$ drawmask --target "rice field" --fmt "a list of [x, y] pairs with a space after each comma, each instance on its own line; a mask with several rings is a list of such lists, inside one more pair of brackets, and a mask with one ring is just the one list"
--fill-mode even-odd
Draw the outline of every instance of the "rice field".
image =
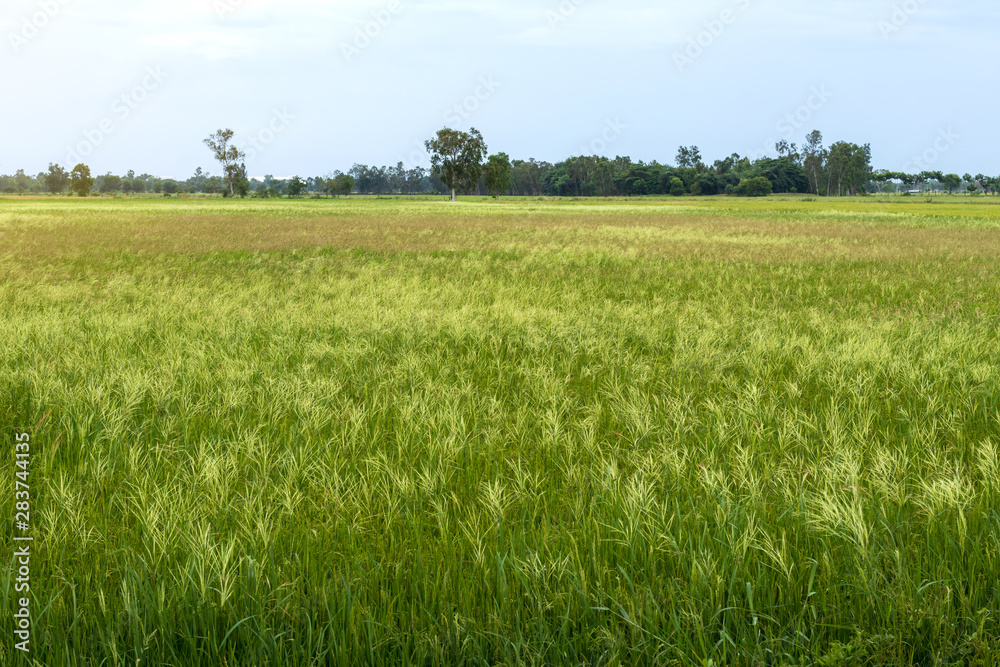
[[[15, 533], [15, 432], [31, 435], [31, 653], [14, 650], [14, 612], [0, 614], [0, 665], [675, 665], [679, 666], [1000, 665], [1000, 203], [988, 198], [810, 200], [790, 199], [514, 200], [345, 199], [288, 201], [0, 199], [0, 531], [9, 546]], [[9, 547], [0, 576], [4, 610], [14, 610], [17, 565]]]

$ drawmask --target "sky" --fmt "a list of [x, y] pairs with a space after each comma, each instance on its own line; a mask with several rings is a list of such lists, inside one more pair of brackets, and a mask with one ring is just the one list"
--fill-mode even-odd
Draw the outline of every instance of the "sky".
[[44, 171], [51, 161], [69, 168], [82, 161], [95, 173], [145, 173], [184, 180], [198, 168], [220, 173], [203, 139], [219, 128], [233, 128], [251, 176], [321, 176], [356, 164], [429, 166], [422, 143], [443, 127], [480, 129], [491, 152], [554, 162], [574, 155], [593, 154], [672, 164], [679, 145], [697, 145], [708, 163], [735, 153], [752, 156], [772, 155], [778, 139], [801, 144], [809, 131], [819, 129], [827, 142], [871, 143], [874, 167], [892, 170], [1000, 174], [994, 118], [1000, 97], [996, 71], [1000, 45], [994, 0], [707, 0], [703, 2], [614, 0], [3, 0], [0, 10], [0, 60], [6, 93], [0, 108], [0, 173]]

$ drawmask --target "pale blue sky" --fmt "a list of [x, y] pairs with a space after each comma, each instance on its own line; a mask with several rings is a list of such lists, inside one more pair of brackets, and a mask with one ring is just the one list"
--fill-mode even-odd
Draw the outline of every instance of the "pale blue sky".
[[51, 160], [71, 167], [77, 156], [97, 173], [134, 171], [185, 179], [198, 167], [218, 172], [201, 140], [218, 127], [231, 127], [248, 147], [250, 175], [321, 175], [354, 164], [426, 164], [421, 142], [443, 126], [480, 128], [492, 151], [553, 161], [586, 152], [672, 163], [678, 145], [697, 144], [708, 161], [736, 152], [753, 155], [772, 148], [777, 138], [800, 142], [809, 129], [820, 129], [828, 141], [871, 142], [876, 167], [909, 171], [932, 170], [1000, 174], [994, 118], [999, 96], [996, 69], [1000, 47], [995, 3], [982, 0], [713, 0], [702, 2], [619, 0], [466, 1], [426, 0], [4, 0], [0, 13], [0, 55], [7, 93], [1, 107], [0, 173], [42, 171]]

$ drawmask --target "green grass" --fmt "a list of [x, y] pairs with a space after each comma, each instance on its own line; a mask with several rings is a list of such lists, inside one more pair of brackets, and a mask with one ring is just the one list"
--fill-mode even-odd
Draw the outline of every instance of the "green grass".
[[[32, 660], [39, 665], [999, 665], [1000, 632], [1000, 207], [987, 198], [912, 202], [693, 199], [631, 201], [436, 201], [0, 200], [0, 515], [13, 517], [13, 432], [32, 434]], [[0, 663], [16, 665], [11, 614], [0, 615]], [[13, 558], [0, 574], [5, 609], [13, 609]]]

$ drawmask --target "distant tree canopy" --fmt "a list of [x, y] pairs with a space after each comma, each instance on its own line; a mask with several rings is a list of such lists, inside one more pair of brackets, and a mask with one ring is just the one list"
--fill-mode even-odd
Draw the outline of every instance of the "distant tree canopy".
[[[230, 196], [235, 197], [237, 193], [237, 186], [241, 179], [246, 180], [246, 172], [243, 163], [246, 154], [230, 143], [235, 135], [231, 129], [219, 129], [203, 141], [213, 152], [215, 158], [223, 168], [225, 179], [230, 191]], [[240, 196], [245, 196], [245, 190]]]
[[185, 182], [129, 171], [124, 177], [109, 173], [92, 177], [86, 165], [78, 165], [70, 174], [60, 165], [50, 164], [48, 171], [33, 176], [20, 169], [13, 175], [0, 175], [0, 193], [10, 194], [50, 192], [57, 195], [68, 190], [83, 197], [95, 190], [103, 194], [198, 193], [263, 197], [350, 194], [376, 195], [436, 193], [458, 194], [585, 197], [594, 196], [700, 195], [705, 196], [765, 191], [761, 178], [769, 182], [773, 193], [807, 193], [818, 196], [842, 196], [905, 191], [966, 192], [976, 195], [994, 195], [1000, 191], [1000, 177], [927, 171], [908, 173], [872, 169], [871, 146], [839, 141], [825, 148], [822, 132], [812, 131], [801, 146], [781, 140], [774, 147], [776, 155], [755, 158], [734, 154], [707, 164], [697, 146], [679, 146], [673, 164], [633, 161], [630, 157], [576, 156], [554, 163], [533, 159], [512, 161], [502, 152], [485, 159], [487, 146], [475, 128], [466, 133], [446, 128], [424, 144], [432, 154], [432, 169], [398, 163], [394, 166], [353, 165], [346, 173], [335, 171], [325, 177], [278, 179], [271, 176], [249, 179], [242, 152], [233, 143], [233, 130], [219, 130], [205, 140], [222, 166], [222, 176], [213, 176], [199, 167]]
[[289, 182], [287, 186], [287, 193], [289, 197], [298, 197], [306, 190], [307, 184], [296, 174]]
[[436, 138], [426, 141], [425, 146], [431, 157], [432, 170], [451, 191], [451, 199], [455, 202], [457, 190], [467, 192], [477, 187], [483, 167], [483, 160], [486, 154], [487, 147], [480, 132], [474, 128], [467, 132], [445, 128], [438, 132]]
[[962, 183], [962, 178], [956, 174], [945, 174], [942, 179], [940, 179], [943, 185], [948, 189], [949, 193], [953, 193]]
[[44, 175], [45, 190], [53, 194], [59, 194], [66, 190], [69, 180], [70, 175], [65, 169], [58, 165], [50, 163], [48, 169], [48, 173]]
[[339, 173], [334, 179], [329, 180], [329, 192], [334, 195], [341, 194], [345, 196], [349, 196], [355, 185], [356, 181], [354, 177], [348, 174]]
[[512, 178], [512, 166], [508, 155], [502, 152], [489, 157], [484, 168], [484, 182], [491, 196], [495, 199], [508, 192], [511, 186]]
[[70, 174], [70, 190], [74, 193], [81, 197], [85, 197], [89, 195], [90, 191], [94, 184], [94, 179], [91, 175], [89, 167], [83, 164], [79, 164], [75, 166]]
[[773, 191], [773, 186], [771, 181], [765, 177], [761, 176], [741, 180], [734, 190], [736, 195], [746, 197], [758, 197], [770, 195]]
[[103, 194], [112, 193], [116, 193], [122, 190], [123, 180], [121, 177], [109, 173], [103, 177], [99, 190]]
[[[348, 173], [354, 180], [359, 194], [372, 194], [379, 195], [396, 193], [403, 194], [414, 194], [426, 191], [426, 182], [427, 170], [421, 167], [407, 170], [401, 162], [394, 167], [377, 167], [360, 164], [354, 164]], [[337, 172], [335, 176], [341, 175]]]
[[761, 176], [771, 183], [774, 192], [786, 193], [809, 192], [809, 182], [806, 172], [800, 163], [788, 157], [777, 158], [779, 159], [764, 158], [753, 164]]

